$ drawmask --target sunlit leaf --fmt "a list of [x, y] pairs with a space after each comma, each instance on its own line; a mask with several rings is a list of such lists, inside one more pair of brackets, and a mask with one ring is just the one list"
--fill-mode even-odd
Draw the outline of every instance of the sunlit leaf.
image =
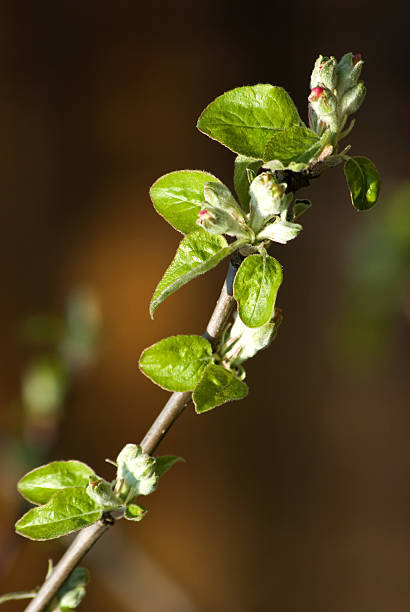
[[240, 87], [224, 93], [208, 105], [199, 118], [197, 126], [199, 130], [221, 143], [236, 153], [249, 157], [262, 158], [266, 146], [276, 130], [284, 129], [293, 125], [301, 125], [301, 120], [297, 110], [290, 96], [284, 89], [267, 84], [257, 84], [259, 85]]
[[197, 170], [183, 170], [172, 172], [161, 177], [153, 184], [150, 190], [150, 196], [157, 212], [162, 216], [176, 229], [185, 234], [190, 233], [198, 229], [196, 222], [202, 204], [204, 200], [204, 186], [206, 182], [213, 181], [218, 181], [218, 179], [209, 173]]
[[102, 516], [102, 508], [93, 500], [88, 495], [85, 488], [74, 487], [60, 490], [51, 497], [47, 504], [33, 508], [26, 513], [16, 524], [16, 532], [23, 536], [35, 540], [47, 540], [57, 538], [95, 523]]
[[255, 254], [247, 257], [242, 263], [236, 275], [234, 283], [234, 296], [238, 304], [238, 309], [239, 315], [246, 326], [252, 328], [261, 326], [269, 322], [273, 315], [276, 297], [280, 285], [282, 281], [282, 270], [278, 261], [272, 257], [263, 255]]
[[200, 381], [193, 392], [193, 399], [197, 413], [202, 413], [230, 401], [244, 398], [248, 393], [248, 388], [246, 384], [237, 378], [233, 372], [229, 371], [220, 365], [211, 364], [205, 369]]
[[210, 362], [212, 358], [212, 349], [210, 343], [201, 336], [193, 335], [179, 335], [164, 339], [148, 348], [142, 353], [139, 364], [143, 373], [155, 383], [165, 389], [172, 391], [192, 391], [198, 383], [204, 369]]
[[20, 493], [29, 501], [35, 504], [43, 504], [48, 502], [54, 493], [65, 488], [78, 487], [87, 487], [90, 476], [95, 476], [94, 472], [88, 465], [76, 460], [71, 460], [67, 461], [55, 461], [35, 469], [29, 472], [18, 482], [17, 487]]

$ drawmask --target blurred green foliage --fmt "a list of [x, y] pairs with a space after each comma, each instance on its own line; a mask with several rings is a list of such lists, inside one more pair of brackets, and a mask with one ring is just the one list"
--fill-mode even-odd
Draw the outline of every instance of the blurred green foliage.
[[342, 303], [341, 317], [338, 330], [338, 341], [343, 358], [353, 365], [374, 363], [387, 357], [395, 335], [395, 330], [400, 317], [410, 318], [410, 182], [404, 182], [385, 198], [357, 234], [348, 255], [346, 278], [346, 295]]

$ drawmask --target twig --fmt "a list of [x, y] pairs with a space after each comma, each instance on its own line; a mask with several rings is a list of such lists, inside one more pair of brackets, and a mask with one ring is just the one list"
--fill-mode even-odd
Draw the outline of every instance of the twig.
[[[108, 513], [100, 520], [89, 527], [83, 529], [75, 539], [59, 561], [50, 577], [43, 583], [36, 596], [25, 609], [25, 612], [41, 612], [49, 604], [69, 575], [99, 538], [115, 523], [115, 513]], [[183, 411], [191, 399], [192, 392], [174, 392], [171, 396], [147, 433], [140, 444], [144, 453], [150, 454], [154, 452], [167, 432]], [[233, 297], [233, 281], [240, 261], [235, 261], [234, 257], [229, 266], [228, 272], [218, 300], [210, 319], [204, 336], [214, 345], [218, 340], [234, 310], [235, 301]]]

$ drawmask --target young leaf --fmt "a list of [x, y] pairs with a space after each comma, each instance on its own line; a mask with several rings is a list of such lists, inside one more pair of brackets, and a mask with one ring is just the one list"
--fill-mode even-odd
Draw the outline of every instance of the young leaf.
[[358, 157], [350, 157], [344, 166], [344, 170], [353, 205], [357, 210], [362, 211], [370, 209], [375, 203], [379, 194], [379, 187], [380, 181], [378, 171], [372, 162], [368, 158], [356, 156]]
[[142, 520], [142, 518], [146, 515], [147, 511], [142, 507], [136, 504], [128, 504], [125, 511], [124, 517], [125, 519], [138, 522]]
[[263, 156], [265, 161], [275, 160], [279, 160], [286, 166], [291, 162], [308, 162], [322, 147], [320, 138], [311, 130], [303, 126], [296, 125], [276, 132], [267, 144]]
[[220, 365], [210, 364], [204, 371], [201, 379], [195, 389], [193, 395], [193, 400], [195, 405], [195, 409], [198, 414], [209, 410], [232, 400], [238, 400], [244, 398], [248, 393], [248, 388], [246, 384], [238, 379], [233, 372], [229, 371]]
[[139, 364], [140, 368], [145, 375], [162, 388], [171, 391], [191, 391], [196, 387], [205, 367], [212, 361], [212, 349], [210, 343], [201, 336], [193, 335], [179, 335], [164, 339], [143, 351]]
[[161, 177], [153, 184], [150, 190], [150, 196], [156, 210], [162, 216], [176, 229], [185, 234], [192, 232], [198, 229], [196, 222], [201, 205], [204, 200], [204, 186], [207, 181], [220, 181], [211, 174], [201, 171], [195, 170], [183, 170], [172, 172]]
[[164, 300], [191, 280], [215, 267], [223, 259], [234, 252], [238, 248], [246, 243], [246, 239], [235, 241], [229, 245], [223, 236], [209, 234], [201, 229], [187, 236], [182, 240], [173, 260], [156, 288], [150, 303], [150, 313], [152, 318], [155, 311]]
[[76, 460], [71, 460], [67, 461], [55, 461], [35, 469], [29, 472], [21, 478], [17, 485], [18, 490], [24, 498], [33, 503], [41, 505], [47, 503], [54, 493], [62, 489], [74, 487], [87, 487], [90, 476], [95, 477], [94, 471], [88, 465]]
[[235, 158], [234, 169], [234, 186], [241, 205], [245, 212], [249, 212], [249, 206], [250, 198], [249, 189], [250, 185], [249, 176], [249, 171], [257, 173], [263, 162], [263, 159], [256, 159], [239, 155]]
[[164, 456], [160, 456], [155, 458], [155, 472], [159, 478], [168, 471], [175, 463], [180, 462], [186, 461], [181, 457], [170, 455], [166, 455]]
[[239, 365], [251, 358], [257, 353], [269, 346], [276, 336], [277, 331], [282, 319], [281, 315], [276, 312], [273, 319], [264, 325], [254, 328], [247, 327], [237, 314], [225, 345], [230, 347], [224, 354], [224, 358], [234, 365]]
[[277, 220], [265, 226], [262, 231], [258, 233], [257, 237], [261, 240], [265, 239], [282, 244], [284, 244], [298, 236], [303, 227], [299, 224], [280, 219]]
[[240, 87], [227, 92], [218, 97], [205, 108], [198, 121], [197, 126], [199, 130], [221, 143], [236, 153], [253, 158], [262, 158], [265, 147], [277, 129], [284, 129], [293, 125], [301, 125], [301, 120], [297, 110], [290, 96], [284, 89], [267, 84], [261, 84], [253, 86]]
[[272, 257], [264, 255], [255, 254], [247, 257], [242, 263], [236, 275], [234, 283], [234, 296], [238, 304], [238, 309], [239, 315], [246, 326], [252, 328], [259, 327], [269, 322], [273, 314], [277, 292], [282, 281], [282, 270], [278, 261]]
[[92, 524], [101, 518], [102, 508], [93, 500], [88, 495], [85, 488], [74, 487], [60, 490], [51, 497], [47, 504], [33, 508], [26, 513], [16, 524], [16, 532], [25, 537], [35, 540], [46, 540], [57, 538]]

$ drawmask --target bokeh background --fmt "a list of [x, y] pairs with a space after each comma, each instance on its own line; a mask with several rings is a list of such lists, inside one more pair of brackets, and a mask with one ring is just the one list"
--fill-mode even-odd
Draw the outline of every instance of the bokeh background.
[[[91, 570], [91, 582], [81, 610], [153, 612], [241, 612], [279, 610], [283, 612], [404, 612], [410, 610], [410, 491], [409, 270], [410, 253], [409, 120], [410, 86], [409, 8], [404, 2], [392, 1], [380, 7], [365, 1], [262, 3], [214, 2], [34, 1], [0, 1], [0, 168], [1, 182], [0, 419], [1, 435], [0, 592], [29, 589], [42, 581], [49, 556], [57, 559], [63, 550], [62, 543], [34, 543], [12, 535], [12, 524], [23, 509], [14, 485], [36, 454], [48, 459], [79, 458], [109, 479], [114, 474], [104, 458], [114, 458], [125, 442], [138, 442], [168, 396], [138, 372], [137, 360], [142, 349], [168, 334], [201, 332], [215, 302], [224, 274], [224, 266], [180, 291], [161, 307], [151, 323], [147, 304], [157, 282], [174, 253], [179, 237], [154, 211], [147, 195], [151, 183], [164, 172], [185, 168], [207, 169], [232, 186], [233, 154], [194, 130], [197, 117], [212, 98], [235, 86], [268, 81], [288, 89], [305, 119], [310, 70], [317, 55], [361, 51], [366, 63], [362, 74], [369, 92], [349, 140], [353, 154], [369, 155], [382, 175], [381, 198], [374, 211], [358, 215], [351, 206], [341, 168], [328, 172], [306, 192], [314, 206], [303, 218], [304, 231], [298, 241], [272, 249], [285, 268], [279, 302], [286, 316], [274, 345], [247, 364], [250, 397], [199, 417], [189, 407], [161, 446], [162, 452], [182, 455], [188, 461], [173, 468], [154, 495], [144, 501], [150, 512], [141, 525], [118, 523], [82, 564]], [[22, 340], [21, 323], [34, 314], [64, 315], [69, 293], [86, 286], [98, 302], [104, 330], [93, 359], [75, 372], [56, 424], [40, 418], [32, 428], [21, 398], [21, 379], [40, 348]], [[22, 602], [4, 605], [4, 610], [23, 610]]]

